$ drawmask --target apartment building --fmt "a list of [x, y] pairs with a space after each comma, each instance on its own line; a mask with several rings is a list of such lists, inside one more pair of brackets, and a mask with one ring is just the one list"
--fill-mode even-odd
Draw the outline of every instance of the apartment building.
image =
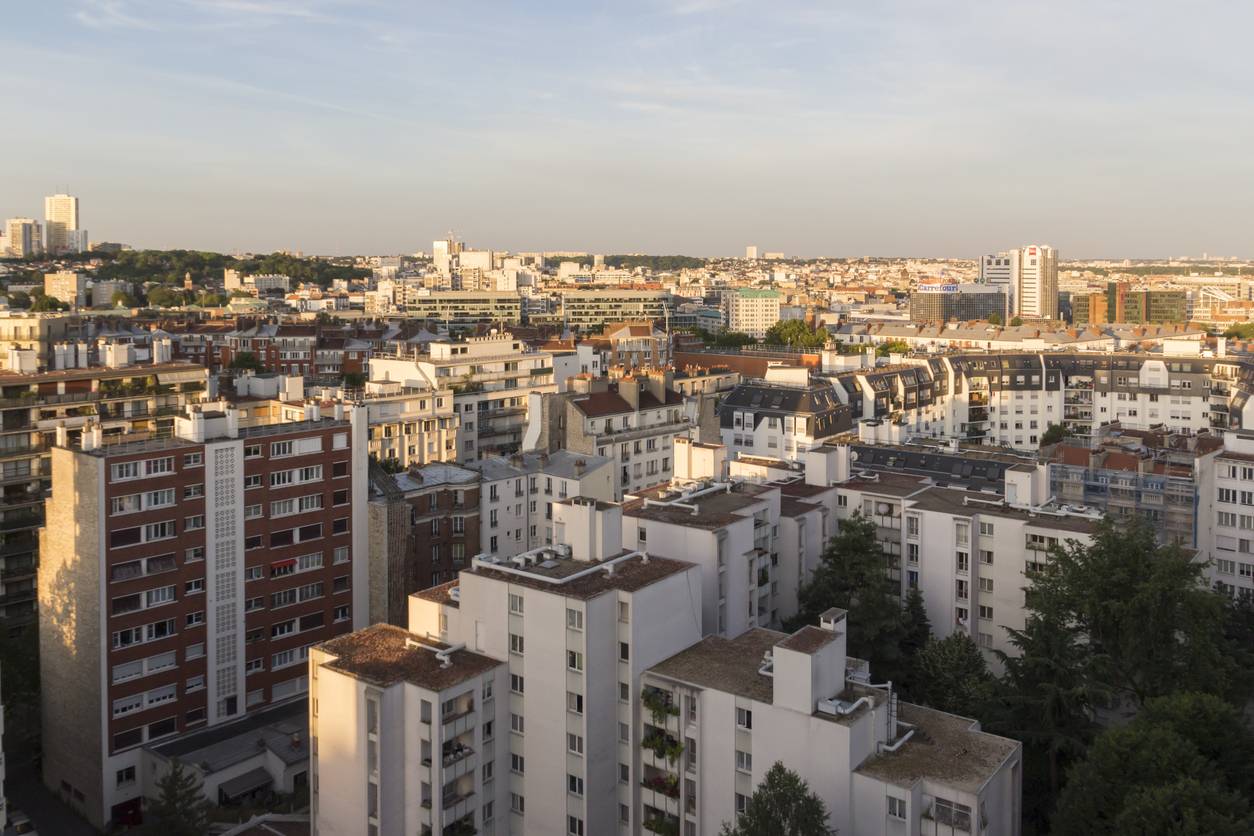
[[2, 255], [15, 258], [27, 258], [42, 254], [44, 241], [43, 223], [31, 218], [19, 218], [5, 219], [5, 238], [6, 251]]
[[521, 324], [521, 298], [517, 292], [458, 290], [430, 291], [401, 282], [381, 283], [378, 291], [367, 294], [367, 312], [376, 315], [399, 314], [411, 318], [435, 321], [453, 330], [468, 330], [477, 325], [499, 323], [507, 325]]
[[[109, 441], [121, 437], [139, 439], [169, 435], [177, 414], [205, 397], [209, 382], [205, 368], [166, 360], [162, 348], [157, 351], [161, 362], [118, 368], [87, 367], [87, 345], [81, 344], [83, 367], [25, 374], [0, 373], [0, 506], [0, 626], [12, 633], [27, 628], [36, 618], [36, 570], [39, 560], [38, 528], [44, 524], [44, 500], [51, 486], [51, 453], [59, 428], [63, 428], [74, 439], [90, 421]], [[63, 358], [69, 347], [58, 342], [53, 350], [56, 357]]]
[[480, 539], [476, 553], [504, 559], [554, 543], [552, 503], [574, 497], [581, 497], [603, 501], [613, 501], [615, 463], [608, 457], [562, 450], [551, 453], [533, 451], [484, 459], [467, 466], [479, 475], [481, 481], [480, 498]]
[[825, 439], [850, 429], [851, 409], [842, 402], [830, 382], [811, 381], [808, 369], [796, 367], [770, 367], [765, 380], [749, 380], [742, 383], [720, 400], [718, 411], [722, 442], [732, 454], [743, 454], [795, 461], [803, 458], [807, 451], [822, 444]]
[[668, 319], [674, 310], [674, 300], [670, 292], [657, 290], [626, 290], [614, 288], [599, 288], [595, 290], [570, 290], [561, 292], [561, 305], [562, 319], [566, 327], [577, 331], [588, 332], [600, 329], [607, 325], [622, 322], [651, 322]]
[[308, 405], [304, 421], [243, 428], [238, 410], [206, 412], [193, 407], [176, 419], [173, 437], [107, 444], [98, 424], [86, 427], [77, 446], [62, 429], [52, 456], [53, 489], [41, 538], [42, 568], [39, 581], [44, 783], [97, 828], [142, 820], [141, 758], [145, 749], [190, 731], [218, 726], [229, 737], [233, 722], [265, 707], [304, 697], [308, 685], [306, 659], [310, 646], [367, 623], [365, 415], [359, 410], [336, 407], [333, 417], [323, 418], [317, 405]]
[[410, 630], [501, 660], [508, 666], [509, 690], [497, 697], [508, 704], [509, 726], [498, 729], [509, 756], [509, 772], [495, 775], [496, 781], [508, 784], [509, 809], [496, 812], [497, 827], [480, 833], [630, 834], [639, 832], [641, 754], [638, 745], [643, 717], [637, 697], [643, 672], [701, 637], [700, 592], [693, 564], [620, 548], [621, 511], [618, 506], [574, 497], [554, 504], [555, 540], [558, 544], [504, 560], [476, 559], [456, 582], [411, 596]]
[[726, 327], [731, 332], [747, 334], [759, 340], [764, 339], [768, 330], [780, 320], [781, 294], [775, 290], [738, 287], [724, 295], [723, 301]]
[[579, 376], [569, 380], [567, 391], [543, 396], [532, 395], [529, 408], [529, 422], [523, 447], [552, 453], [562, 448], [577, 453], [608, 457], [617, 463], [614, 473], [614, 498], [619, 501], [627, 494], [670, 483], [673, 471], [673, 445], [675, 437], [687, 432], [691, 425], [683, 398], [673, 388], [673, 375], [668, 369], [625, 376], [615, 381]]
[[58, 271], [44, 275], [44, 290], [46, 295], [68, 304], [75, 309], [85, 307], [88, 302], [88, 281], [86, 275], [71, 271]]
[[391, 467], [406, 467], [458, 459], [457, 443], [462, 414], [455, 409], [454, 394], [451, 388], [438, 389], [427, 386], [412, 386], [390, 381], [368, 381], [363, 389], [352, 393], [342, 390], [330, 390], [331, 396], [343, 398], [354, 395], [365, 408], [368, 416], [368, 447], [370, 456]]
[[980, 731], [978, 722], [899, 701], [889, 685], [872, 684], [865, 662], [846, 656], [847, 619], [844, 610], [825, 611], [819, 622], [790, 634], [752, 627], [733, 639], [711, 635], [652, 667], [643, 676], [641, 738], [641, 801], [637, 815], [646, 832], [694, 835], [717, 832], [725, 822], [733, 822], [777, 760], [799, 774], [826, 805], [832, 830], [854, 836], [893, 834], [994, 833], [1010, 836], [1020, 833], [1021, 743]]
[[599, 338], [594, 338], [595, 342], [606, 343], [604, 355], [607, 361], [603, 367], [618, 366], [628, 369], [663, 367], [669, 364], [669, 341], [666, 333], [655, 328], [651, 322], [636, 323], [624, 322], [606, 326]]
[[73, 343], [77, 352], [81, 350], [81, 359], [69, 364], [75, 366], [87, 366], [88, 349], [86, 343], [79, 344], [87, 335], [87, 329], [83, 321], [77, 314], [32, 312], [0, 310], [0, 359], [8, 372], [33, 372], [54, 368], [53, 353], [55, 344]]
[[370, 623], [385, 622], [399, 626], [407, 623], [407, 598], [410, 593], [452, 580], [480, 550], [481, 529], [480, 498], [482, 490], [479, 472], [450, 463], [415, 465], [400, 473], [389, 473], [373, 461], [369, 470], [371, 486], [368, 512], [369, 538]]
[[1248, 600], [1254, 596], [1254, 436], [1247, 432], [1226, 432], [1224, 436], [1224, 450], [1200, 460], [1197, 517], [1197, 559], [1207, 561], [1207, 576], [1213, 587], [1223, 593]]
[[312, 832], [318, 836], [383, 836], [387, 834], [510, 833], [510, 700], [507, 666], [502, 660], [388, 625], [378, 624], [311, 648], [309, 710]]
[[484, 456], [507, 454], [521, 449], [528, 412], [528, 397], [534, 393], [555, 392], [553, 357], [548, 352], [533, 350], [510, 334], [494, 332], [488, 336], [467, 338], [463, 341], [430, 343], [426, 354], [398, 354], [371, 357], [369, 379], [374, 382], [389, 382], [406, 387], [451, 390], [454, 415], [458, 418], [456, 462], [470, 463]]

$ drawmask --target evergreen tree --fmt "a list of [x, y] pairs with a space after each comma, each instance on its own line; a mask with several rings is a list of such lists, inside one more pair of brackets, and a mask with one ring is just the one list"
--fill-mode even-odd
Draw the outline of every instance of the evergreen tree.
[[735, 824], [724, 823], [720, 836], [831, 836], [834, 832], [828, 825], [828, 812], [822, 799], [810, 791], [807, 783], [796, 773], [786, 769], [781, 762], [776, 761], [748, 801], [745, 812], [739, 816]]
[[915, 666], [917, 681], [915, 686], [916, 698], [924, 704], [939, 710], [967, 717], [978, 717], [982, 712], [983, 704], [988, 698], [992, 680], [982, 653], [968, 634], [956, 632], [941, 640], [930, 639], [919, 655]]
[[931, 638], [931, 628], [922, 594], [916, 587], [909, 591], [905, 602], [903, 636], [900, 644], [904, 659], [905, 674], [899, 682], [894, 682], [901, 694], [912, 698], [916, 691], [918, 680], [917, 663], [920, 654]]
[[905, 656], [901, 643], [906, 635], [905, 618], [898, 594], [898, 584], [888, 576], [888, 560], [876, 539], [876, 526], [868, 518], [857, 514], [841, 522], [838, 534], [831, 539], [809, 582], [799, 590], [799, 612], [787, 629], [817, 623], [820, 613], [834, 607], [847, 610], [847, 650], [849, 655], [867, 660], [876, 679], [900, 680], [905, 674]]
[[210, 803], [203, 796], [202, 783], [195, 773], [184, 768], [181, 762], [174, 760], [168, 772], [157, 781], [158, 797], [152, 800], [145, 811], [145, 831], [153, 836], [202, 836], [208, 831]]

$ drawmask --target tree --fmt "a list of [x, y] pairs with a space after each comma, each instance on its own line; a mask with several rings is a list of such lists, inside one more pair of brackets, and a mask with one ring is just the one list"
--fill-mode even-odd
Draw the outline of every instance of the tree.
[[29, 309], [33, 312], [53, 312], [66, 310], [70, 307], [68, 303], [64, 303], [55, 297], [47, 295], [42, 288], [37, 287], [31, 290], [30, 298], [32, 299]]
[[764, 342], [769, 345], [784, 345], [796, 348], [822, 348], [826, 343], [829, 336], [825, 329], [817, 331], [811, 330], [803, 320], [791, 319], [779, 321], [769, 328], [766, 334]]
[[361, 372], [345, 372], [343, 375], [343, 385], [348, 388], [358, 389], [364, 387], [366, 380], [366, 375]]
[[736, 348], [745, 345], [756, 344], [758, 340], [747, 334], [739, 332], [729, 332], [725, 331], [713, 336], [713, 345], [716, 347], [729, 347]]
[[1010, 321], [1010, 325], [1013, 327], [1018, 327], [1023, 325], [1023, 321], [1021, 317], [1015, 315]]
[[120, 306], [128, 308], [138, 307], [137, 300], [130, 294], [122, 290], [116, 290], [112, 295], [110, 301], [110, 306], [115, 307]]
[[1003, 318], [1000, 314], [994, 313], [987, 318], [988, 323], [995, 326], [1001, 326], [1004, 322]]
[[172, 760], [169, 771], [157, 781], [158, 796], [149, 805], [145, 813], [145, 831], [153, 836], [201, 836], [208, 831], [210, 803], [204, 798], [202, 783], [195, 773], [185, 769], [179, 760]]
[[917, 588], [912, 588], [906, 598], [904, 612], [904, 634], [900, 644], [904, 657], [906, 676], [899, 682], [895, 682], [899, 690], [908, 696], [914, 694], [918, 677], [917, 664], [919, 655], [931, 638], [931, 628], [922, 594]]
[[264, 367], [260, 361], [253, 352], [247, 351], [241, 351], [230, 361], [229, 368], [236, 370], [251, 370], [257, 372], [263, 371]]
[[930, 639], [918, 656], [915, 667], [917, 679], [915, 686], [916, 699], [924, 704], [942, 711], [968, 717], [979, 717], [984, 702], [988, 699], [992, 678], [980, 649], [966, 633], [956, 632], [943, 639]]
[[1226, 338], [1233, 338], [1246, 340], [1250, 339], [1254, 339], [1254, 323], [1242, 323], [1231, 326], [1224, 331], [1222, 335]]
[[26, 309], [30, 307], [32, 303], [30, 295], [22, 291], [12, 291], [7, 294], [8, 303], [11, 309]]
[[810, 579], [799, 591], [799, 612], [786, 629], [817, 623], [820, 614], [833, 607], [847, 610], [847, 650], [849, 655], [867, 660], [877, 680], [899, 680], [906, 675], [902, 641], [906, 634], [905, 617], [899, 599], [898, 584], [887, 575], [888, 560], [876, 539], [876, 528], [873, 522], [859, 513], [841, 522], [837, 535], [831, 539]]
[[1254, 818], [1249, 809], [1252, 769], [1249, 752], [1254, 740], [1239, 710], [1210, 694], [1182, 693], [1149, 701], [1131, 724], [1106, 730], [1096, 740], [1085, 758], [1072, 769], [1052, 821], [1054, 833], [1066, 835], [1097, 832], [1130, 836], [1147, 833], [1194, 834], [1254, 832]]
[[1071, 435], [1070, 431], [1061, 424], [1049, 424], [1040, 439], [1040, 446], [1043, 447], [1060, 442]]
[[1076, 640], [1085, 645], [1085, 672], [1091, 683], [1135, 707], [1152, 698], [1184, 690], [1220, 694], [1236, 700], [1247, 698], [1249, 683], [1237, 659], [1230, 655], [1225, 630], [1231, 617], [1229, 600], [1209, 590], [1204, 579], [1204, 566], [1174, 544], [1158, 545], [1152, 527], [1138, 516], [1117, 523], [1108, 517], [1100, 522], [1089, 546], [1073, 542], [1054, 551], [1044, 569], [1034, 574], [1026, 599], [1029, 612], [1034, 612], [1038, 596], [1058, 608], [1058, 616], [1077, 630]]
[[783, 762], [775, 762], [748, 801], [745, 810], [734, 824], [724, 822], [720, 836], [832, 836], [834, 830], [828, 826], [828, 812], [822, 799], [810, 791], [808, 784], [796, 773], [784, 767]]
[[902, 340], [892, 340], [879, 344], [876, 350], [876, 355], [882, 357], [886, 357], [892, 354], [904, 354], [909, 352], [910, 348], [909, 344]]
[[150, 288], [147, 292], [147, 300], [149, 305], [160, 307], [175, 307], [183, 305], [185, 302], [184, 292], [165, 287], [158, 286]]

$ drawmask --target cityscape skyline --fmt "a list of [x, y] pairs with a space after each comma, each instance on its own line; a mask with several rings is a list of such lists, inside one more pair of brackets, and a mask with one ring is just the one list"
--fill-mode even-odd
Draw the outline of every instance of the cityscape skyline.
[[[0, 38], [10, 78], [46, 90], [0, 142], [16, 166], [0, 199], [5, 216], [34, 216], [44, 196], [66, 187], [89, 206], [93, 236], [143, 247], [334, 253], [410, 252], [450, 226], [481, 247], [736, 255], [749, 243], [799, 256], [924, 255], [971, 258], [1023, 240], [1048, 239], [1068, 258], [1164, 257], [1211, 252], [1241, 255], [1251, 198], [1225, 186], [1250, 169], [1240, 150], [1251, 126], [1243, 105], [1250, 74], [1234, 41], [1249, 10], [1225, 9], [1224, 26], [1206, 26], [1213, 11], [1141, 3], [1138, 16], [1066, 3], [1044, 15], [1011, 9], [963, 10], [908, 3], [881, 10], [841, 10], [696, 0], [590, 12], [561, 6], [524, 14], [500, 7], [477, 19], [438, 18], [391, 3], [200, 0], [169, 4], [137, 0], [68, 0], [19, 8]], [[1208, 30], [1206, 51], [1177, 50], [1176, 32]], [[64, 120], [71, 100], [76, 128], [47, 135], [45, 124]]]

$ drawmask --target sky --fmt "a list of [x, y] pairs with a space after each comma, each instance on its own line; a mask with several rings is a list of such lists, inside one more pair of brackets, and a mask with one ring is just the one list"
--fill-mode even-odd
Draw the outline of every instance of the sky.
[[1254, 256], [1249, 234], [1254, 213], [1254, 4], [1247, 2], [932, 0], [826, 1], [646, 0], [433, 3], [420, 0], [30, 0], [6, 7], [0, 32], [0, 75], [7, 91], [0, 121], [0, 217], [42, 214], [42, 196], [66, 189], [77, 195], [90, 237], [143, 247], [348, 254], [425, 251], [448, 231], [479, 248], [736, 255], [748, 244], [793, 255], [966, 257], [1028, 243], [1052, 244], [1066, 257]]

